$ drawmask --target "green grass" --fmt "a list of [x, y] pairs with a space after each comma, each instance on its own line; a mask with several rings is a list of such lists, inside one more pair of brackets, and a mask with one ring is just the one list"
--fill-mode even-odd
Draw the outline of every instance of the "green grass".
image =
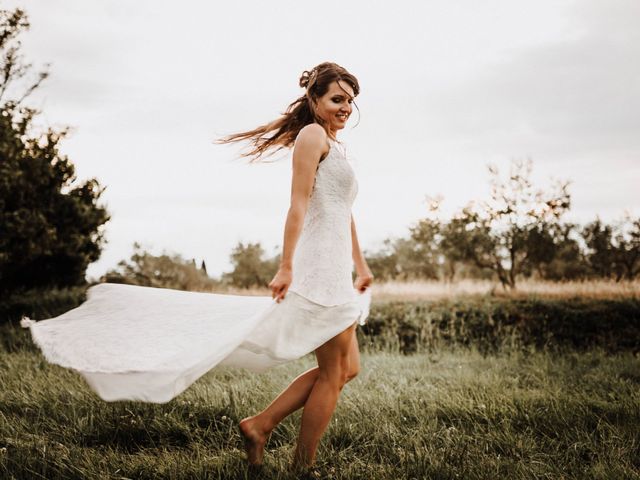
[[[320, 478], [357, 479], [569, 479], [640, 478], [640, 359], [629, 352], [610, 355], [597, 351], [558, 355], [542, 352], [505, 353], [486, 356], [472, 350], [445, 350], [408, 356], [380, 352], [362, 354], [362, 373], [345, 388], [317, 455]], [[227, 368], [214, 369], [176, 399], [163, 405], [128, 402], [102, 403], [75, 373], [46, 363], [40, 354], [25, 350], [0, 352], [0, 478], [143, 478], [147, 479], [247, 478], [242, 443], [236, 427], [238, 420], [263, 408], [295, 375], [314, 364], [310, 356], [260, 375]], [[290, 478], [286, 470], [298, 430], [300, 411], [285, 420], [274, 432], [267, 447], [264, 470], [259, 478]]]

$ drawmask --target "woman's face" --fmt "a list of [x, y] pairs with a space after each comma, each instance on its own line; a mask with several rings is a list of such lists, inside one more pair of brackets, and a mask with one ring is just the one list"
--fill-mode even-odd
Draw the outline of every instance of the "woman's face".
[[316, 107], [316, 114], [326, 122], [329, 129], [334, 135], [338, 129], [343, 129], [352, 111], [352, 103], [354, 96], [353, 88], [346, 82], [342, 80], [338, 80], [331, 83], [327, 92], [317, 100]]

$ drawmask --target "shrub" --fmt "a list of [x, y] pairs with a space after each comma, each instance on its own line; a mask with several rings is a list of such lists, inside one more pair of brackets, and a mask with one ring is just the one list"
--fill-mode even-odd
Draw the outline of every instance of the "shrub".
[[493, 352], [507, 348], [563, 349], [582, 350], [592, 348], [601, 348], [608, 352], [625, 351], [640, 352], [640, 300], [631, 298], [614, 300], [574, 299], [504, 299], [471, 298], [462, 300], [419, 301], [413, 302], [392, 301], [373, 305], [368, 321], [359, 331], [361, 342], [365, 348], [373, 350], [392, 350], [408, 353], [431, 350], [447, 346], [475, 347], [486, 353]]

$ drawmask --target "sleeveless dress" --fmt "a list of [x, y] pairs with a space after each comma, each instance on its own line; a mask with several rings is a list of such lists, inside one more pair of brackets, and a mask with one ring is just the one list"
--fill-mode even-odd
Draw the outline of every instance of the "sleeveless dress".
[[49, 362], [78, 371], [104, 401], [129, 400], [162, 403], [171, 400], [216, 365], [241, 367], [257, 373], [304, 356], [355, 323], [364, 324], [368, 316], [371, 299], [371, 288], [362, 293], [354, 289], [352, 278], [353, 265], [351, 251], [351, 208], [358, 190], [355, 174], [340, 144], [329, 139], [330, 151], [319, 163], [302, 230], [294, 251], [291, 285], [280, 304], [270, 296], [251, 296], [205, 293], [119, 284], [102, 283], [89, 287], [84, 304], [57, 317], [39, 321], [23, 319], [22, 326], [30, 329], [33, 339]]

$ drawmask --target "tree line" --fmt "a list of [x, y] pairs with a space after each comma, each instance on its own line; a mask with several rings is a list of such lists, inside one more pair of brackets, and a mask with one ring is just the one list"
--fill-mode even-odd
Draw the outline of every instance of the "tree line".
[[596, 278], [613, 279], [617, 281], [635, 279], [640, 271], [640, 219], [634, 219], [627, 215], [617, 222], [608, 224], [597, 218], [584, 225], [563, 221], [564, 214], [570, 209], [571, 199], [567, 182], [557, 182], [546, 190], [535, 187], [531, 181], [532, 161], [512, 161], [509, 174], [502, 178], [497, 168], [490, 166], [490, 197], [486, 201], [470, 203], [448, 219], [443, 219], [438, 215], [442, 199], [431, 199], [428, 216], [412, 225], [406, 238], [385, 240], [383, 249], [365, 257], [377, 280], [437, 279], [451, 281], [462, 278], [497, 279], [505, 288], [514, 289], [521, 278], [533, 278], [552, 281], [583, 280]]
[[222, 273], [219, 277], [208, 276], [205, 260], [201, 260], [199, 267], [194, 258], [186, 258], [179, 254], [166, 252], [156, 255], [144, 249], [137, 241], [133, 245], [133, 253], [128, 260], [121, 260], [116, 267], [106, 272], [98, 281], [102, 282], [125, 283], [146, 286], [200, 291], [229, 289], [229, 287], [243, 289], [265, 287], [276, 273], [280, 260], [280, 255], [265, 259], [265, 252], [260, 243], [247, 243], [239, 242], [232, 251], [230, 258], [233, 267], [231, 271]]

